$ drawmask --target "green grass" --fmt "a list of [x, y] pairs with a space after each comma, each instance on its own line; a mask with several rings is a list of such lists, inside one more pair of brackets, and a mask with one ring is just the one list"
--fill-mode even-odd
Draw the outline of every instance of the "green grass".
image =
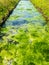
[[[27, 26], [24, 26], [17, 29], [18, 28], [10, 27], [0, 29], [3, 31], [1, 33], [4, 35], [1, 40], [0, 43], [0, 65], [9, 65], [7, 64], [11, 62], [11, 65], [49, 65], [49, 32], [47, 26], [41, 27], [43, 26], [36, 26], [31, 24], [27, 24]], [[12, 30], [13, 33], [11, 33], [11, 28]]]
[[0, 0], [0, 25], [2, 23], [2, 19], [5, 18], [6, 18], [6, 17], [9, 13], [15, 6], [18, 2], [20, 0]]
[[30, 0], [38, 9], [41, 13], [42, 12], [43, 15], [46, 19], [48, 23], [49, 20], [49, 0]]

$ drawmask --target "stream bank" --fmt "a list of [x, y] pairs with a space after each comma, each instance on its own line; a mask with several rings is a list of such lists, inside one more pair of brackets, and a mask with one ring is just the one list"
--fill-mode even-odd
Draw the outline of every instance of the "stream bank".
[[[7, 9], [7, 11], [5, 13], [3, 13], [4, 12], [4, 7], [6, 9], [6, 6], [3, 7], [3, 9], [1, 8], [1, 12], [0, 13], [2, 13], [2, 15], [0, 15], [0, 26], [2, 26], [8, 18], [18, 4], [20, 0], [17, 0], [15, 3], [15, 4], [13, 4], [11, 9]], [[3, 14], [5, 14], [4, 16]], [[2, 4], [2, 5], [4, 5]], [[7, 7], [8, 8], [8, 6]], [[3, 12], [2, 11], [3, 10]], [[7, 12], [7, 11], [9, 11]], [[6, 2], [6, 1], [5, 1]], [[6, 3], [7, 4], [7, 3]], [[12, 4], [12, 3], [11, 3]], [[6, 13], [6, 14], [5, 14]], [[2, 17], [1, 17], [2, 16]]]

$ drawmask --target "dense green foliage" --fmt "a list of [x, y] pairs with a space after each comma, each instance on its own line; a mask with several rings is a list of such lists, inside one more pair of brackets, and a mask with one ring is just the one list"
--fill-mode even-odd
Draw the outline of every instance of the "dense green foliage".
[[14, 7], [18, 2], [20, 0], [0, 0], [0, 23], [2, 23], [2, 19], [5, 18], [6, 18], [6, 17], [9, 13]]
[[49, 0], [30, 0], [38, 9], [41, 13], [42, 11], [42, 13], [48, 22], [49, 20]]
[[11, 65], [9, 64], [14, 65], [49, 65], [49, 33], [48, 29], [46, 25], [44, 26], [38, 26], [31, 24], [27, 24], [22, 27], [17, 27], [19, 28], [15, 27], [9, 27], [0, 29], [2, 30], [1, 34], [2, 33], [3, 36], [4, 34], [3, 38], [1, 35], [1, 40], [3, 41], [0, 41], [0, 65]]

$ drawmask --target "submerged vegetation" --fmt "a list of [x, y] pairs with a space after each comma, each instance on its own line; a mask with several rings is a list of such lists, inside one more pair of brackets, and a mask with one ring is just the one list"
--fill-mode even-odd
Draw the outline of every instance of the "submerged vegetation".
[[[24, 0], [26, 1], [22, 0], [24, 1], [21, 0], [18, 6], [18, 7], [15, 8], [15, 9], [11, 15], [7, 20], [5, 24], [4, 24], [2, 28], [0, 26], [0, 65], [49, 65], [49, 29], [46, 23], [44, 22], [46, 22], [44, 17], [36, 10], [37, 9], [33, 7], [35, 6], [31, 6], [33, 5], [29, 2], [29, 0], [28, 1]], [[0, 4], [1, 2], [0, 6], [0, 20], [5, 16], [6, 16], [8, 12], [12, 9], [13, 9], [14, 6], [12, 5], [15, 5], [18, 0], [0, 0]], [[31, 0], [34, 1], [36, 0]], [[1, 7], [2, 6], [3, 4], [3, 7]], [[5, 3], [6, 1], [6, 5]], [[29, 6], [30, 4], [30, 8]], [[27, 6], [29, 7], [26, 7]]]
[[49, 20], [49, 0], [41, 0], [43, 1], [39, 0], [30, 0], [38, 9], [41, 13], [42, 12], [43, 15], [46, 19], [48, 23]]
[[[2, 32], [2, 35], [5, 35], [1, 38], [2, 42], [0, 42], [0, 65], [11, 65], [9, 64], [14, 65], [49, 65], [49, 32], [47, 26], [41, 27], [43, 26], [38, 26], [31, 24], [27, 24], [27, 25], [22, 26], [24, 27], [17, 27], [19, 28], [15, 27], [9, 27], [0, 29], [2, 30], [1, 34]], [[12, 31], [12, 35], [11, 33]]]
[[7, 16], [8, 14], [9, 16], [9, 12], [15, 7], [19, 0], [0, 0], [0, 25]]

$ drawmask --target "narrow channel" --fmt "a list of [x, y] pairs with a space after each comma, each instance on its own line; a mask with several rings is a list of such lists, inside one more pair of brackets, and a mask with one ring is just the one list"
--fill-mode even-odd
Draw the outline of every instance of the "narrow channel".
[[[32, 24], [36, 26], [36, 25], [39, 26], [43, 26], [45, 23], [46, 22], [44, 18], [41, 13], [37, 12], [39, 11], [33, 6], [35, 5], [31, 5], [33, 4], [28, 0], [21, 0], [12, 13], [3, 26], [3, 28], [1, 28], [0, 34], [0, 38], [3, 38], [1, 37], [6, 36], [11, 34], [12, 35], [18, 33], [13, 30], [15, 30], [22, 27], [22, 28], [28, 26], [28, 24], [31, 25]], [[5, 30], [7, 33], [3, 34], [4, 32]], [[6, 29], [10, 29], [8, 30], [6, 31]], [[0, 40], [3, 41], [1, 39]]]

